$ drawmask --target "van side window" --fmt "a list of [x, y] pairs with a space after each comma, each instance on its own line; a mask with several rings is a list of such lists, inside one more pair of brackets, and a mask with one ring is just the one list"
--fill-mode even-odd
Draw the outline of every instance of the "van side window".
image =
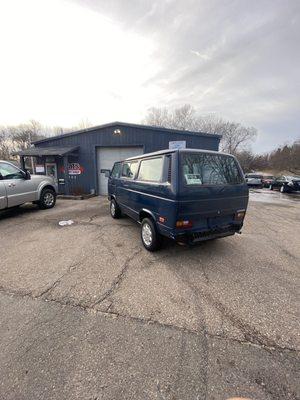
[[138, 161], [131, 161], [127, 162], [124, 162], [123, 164], [122, 173], [122, 177], [124, 177], [132, 179], [135, 177], [138, 167]]
[[142, 160], [141, 163], [138, 178], [138, 180], [146, 181], [159, 182], [161, 181], [163, 165], [163, 160], [162, 156], [157, 158], [149, 159]]
[[123, 164], [119, 163], [115, 163], [112, 170], [111, 175], [112, 178], [119, 178], [121, 173], [121, 165]]
[[171, 183], [172, 169], [172, 157], [171, 155], [167, 155], [166, 158], [167, 177], [167, 182]]

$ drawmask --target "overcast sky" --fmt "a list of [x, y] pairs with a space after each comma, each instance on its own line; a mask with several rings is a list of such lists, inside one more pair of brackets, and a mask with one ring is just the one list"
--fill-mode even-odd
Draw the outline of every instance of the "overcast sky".
[[267, 151], [280, 144], [300, 137], [300, 0], [263, 1], [235, 0], [25, 0], [0, 0], [0, 125], [24, 122], [32, 118], [49, 125], [74, 126], [85, 118], [95, 125], [116, 120], [140, 123], [150, 106], [176, 107], [189, 102], [202, 114], [211, 113], [258, 128], [259, 135], [253, 147], [255, 151]]

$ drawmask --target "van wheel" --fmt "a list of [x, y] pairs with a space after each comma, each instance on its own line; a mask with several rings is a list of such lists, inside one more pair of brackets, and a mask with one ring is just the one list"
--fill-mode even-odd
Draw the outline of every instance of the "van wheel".
[[144, 218], [141, 225], [141, 236], [142, 242], [145, 248], [149, 251], [153, 252], [159, 249], [161, 245], [161, 237], [159, 233], [158, 233], [154, 223], [152, 219], [148, 218]]
[[38, 205], [40, 209], [49, 209], [54, 207], [56, 203], [56, 195], [55, 191], [49, 188], [45, 188], [47, 189], [43, 189], [41, 193], [40, 200], [38, 201]]
[[110, 213], [112, 217], [112, 218], [117, 219], [121, 217], [121, 211], [119, 207], [114, 199], [112, 199], [110, 203]]
[[286, 193], [287, 191], [286, 187], [284, 186], [286, 185], [282, 185], [280, 188], [280, 192], [282, 193]]

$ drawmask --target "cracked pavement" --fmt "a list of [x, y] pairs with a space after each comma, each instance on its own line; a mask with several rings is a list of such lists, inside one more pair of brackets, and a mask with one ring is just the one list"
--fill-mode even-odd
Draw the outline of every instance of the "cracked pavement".
[[[109, 215], [107, 201], [101, 197], [83, 201], [59, 200], [53, 210], [39, 211], [35, 206], [27, 205], [0, 214], [0, 399], [166, 399], [226, 399], [237, 395], [254, 399], [300, 399], [299, 380], [299, 275], [300, 255], [299, 238], [300, 202], [275, 202], [251, 201], [242, 235], [203, 243], [192, 248], [179, 246], [167, 240], [159, 253], [147, 253], [141, 245], [139, 226], [128, 218], [113, 221]], [[72, 226], [59, 227], [57, 222], [71, 219], [75, 222]]]

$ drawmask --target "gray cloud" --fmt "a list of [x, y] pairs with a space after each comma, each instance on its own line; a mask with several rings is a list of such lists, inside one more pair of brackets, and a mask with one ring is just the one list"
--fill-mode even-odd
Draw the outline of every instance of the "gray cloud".
[[214, 113], [258, 128], [259, 136], [254, 148], [258, 151], [270, 150], [278, 144], [295, 139], [300, 136], [300, 124], [299, 120], [300, 108], [300, 2], [296, 0], [261, 0], [257, 3], [246, 0], [151, 0], [145, 1], [133, 0], [129, 2], [121, 0], [70, 0], [105, 15], [124, 29], [152, 39], [156, 45], [153, 56], [160, 65], [160, 72], [148, 79], [143, 85], [146, 91], [152, 84], [160, 88], [160, 95], [156, 103], [148, 106], [176, 106], [189, 102], [202, 113]]

